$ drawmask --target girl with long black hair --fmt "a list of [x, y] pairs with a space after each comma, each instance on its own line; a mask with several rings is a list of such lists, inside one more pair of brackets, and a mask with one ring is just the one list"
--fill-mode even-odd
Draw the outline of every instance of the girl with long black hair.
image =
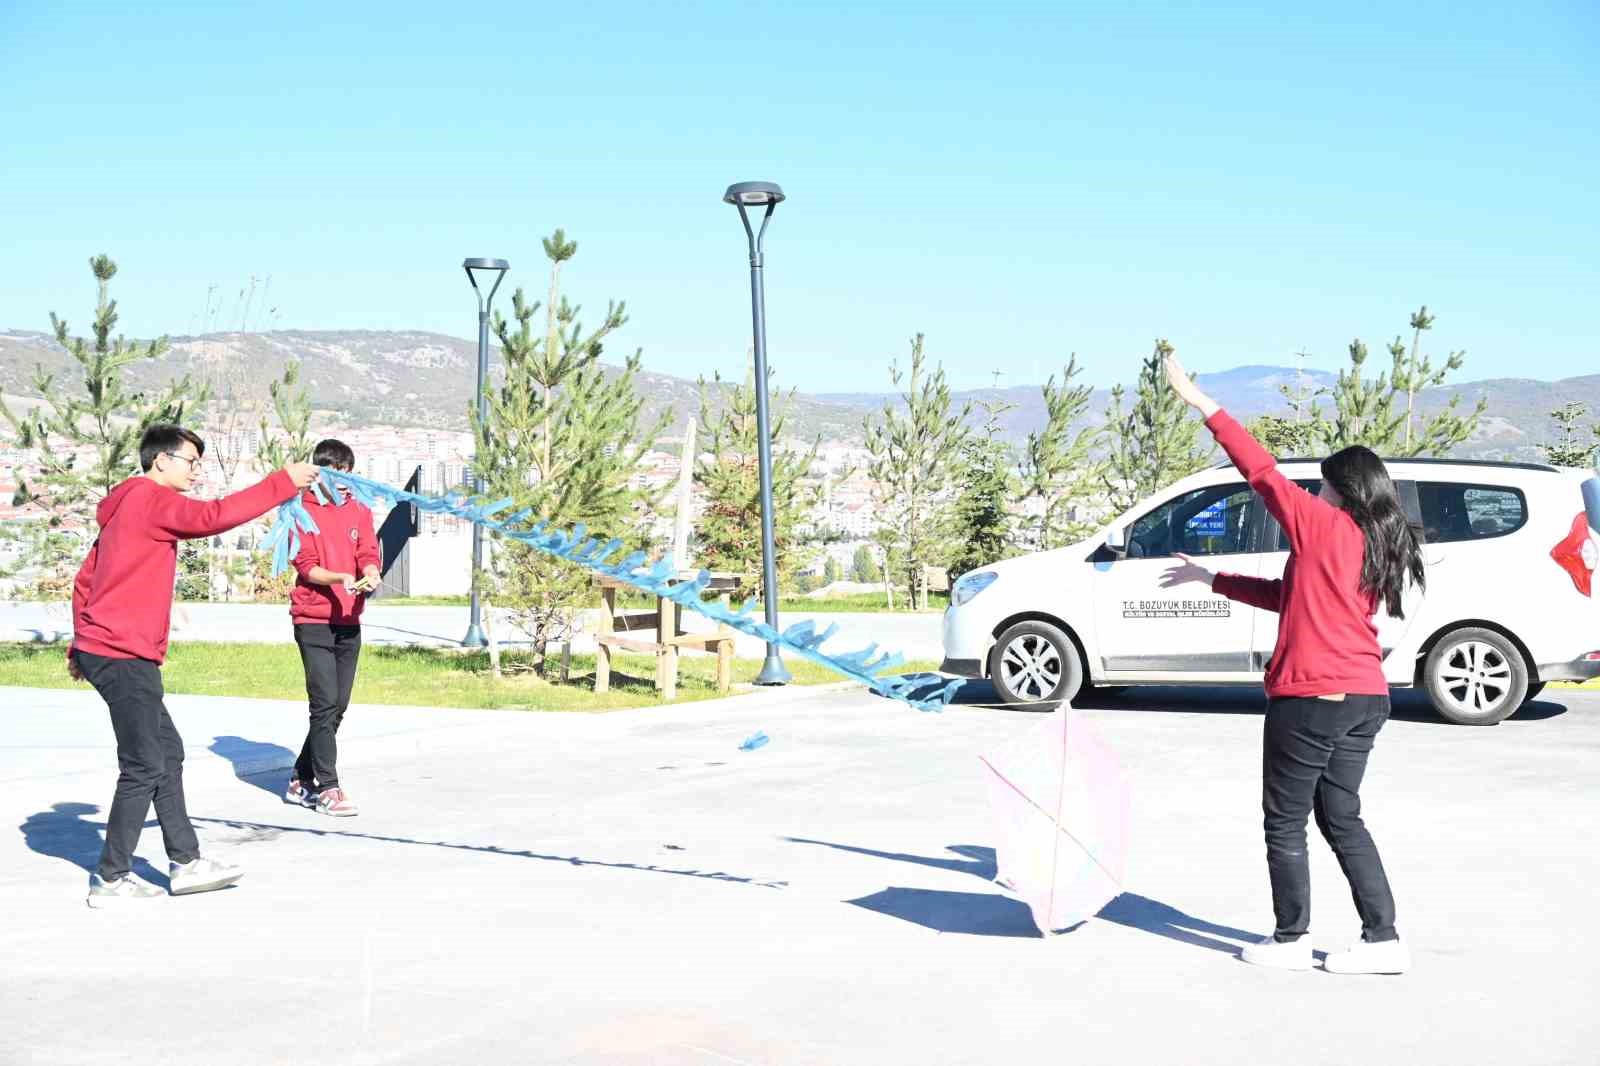
[[1322, 488], [1315, 496], [1288, 480], [1254, 437], [1195, 384], [1174, 355], [1167, 356], [1165, 370], [1175, 393], [1204, 416], [1208, 429], [1283, 528], [1291, 549], [1282, 580], [1210, 572], [1186, 557], [1164, 577], [1165, 588], [1191, 581], [1208, 584], [1216, 593], [1281, 615], [1277, 642], [1265, 676], [1268, 704], [1263, 743], [1263, 806], [1268, 865], [1276, 922], [1274, 936], [1245, 948], [1241, 958], [1253, 964], [1292, 969], [1311, 969], [1313, 958], [1309, 940], [1310, 884], [1306, 826], [1311, 815], [1336, 855], [1351, 888], [1363, 928], [1361, 940], [1347, 950], [1326, 956], [1325, 970], [1338, 973], [1402, 973], [1410, 966], [1409, 953], [1396, 932], [1394, 899], [1376, 847], [1361, 818], [1359, 789], [1374, 742], [1390, 713], [1389, 693], [1373, 618], [1379, 609], [1399, 618], [1408, 581], [1421, 588], [1425, 579], [1420, 547], [1382, 460], [1366, 447], [1351, 446], [1321, 461]]

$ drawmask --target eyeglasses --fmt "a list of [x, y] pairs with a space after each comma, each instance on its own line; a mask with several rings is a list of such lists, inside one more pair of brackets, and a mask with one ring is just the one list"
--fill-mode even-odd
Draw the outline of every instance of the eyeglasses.
[[163, 454], [175, 459], [181, 460], [187, 463], [191, 472], [195, 472], [202, 466], [203, 460], [201, 457], [191, 457], [168, 451]]

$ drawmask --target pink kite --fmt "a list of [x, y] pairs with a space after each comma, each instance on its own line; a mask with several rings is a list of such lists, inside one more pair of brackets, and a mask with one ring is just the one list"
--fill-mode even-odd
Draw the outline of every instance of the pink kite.
[[1091, 918], [1122, 891], [1128, 855], [1129, 787], [1115, 755], [1070, 706], [1064, 704], [1041, 729], [1033, 729], [992, 756], [982, 758], [998, 829], [996, 882], [1029, 907], [1037, 927], [1047, 936]]

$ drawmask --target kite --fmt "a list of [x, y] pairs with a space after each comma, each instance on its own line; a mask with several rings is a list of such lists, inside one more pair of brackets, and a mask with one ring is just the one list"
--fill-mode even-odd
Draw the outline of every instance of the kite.
[[992, 757], [980, 757], [989, 787], [992, 810], [999, 828], [995, 882], [1027, 905], [1039, 930], [1047, 936], [1089, 919], [1122, 892], [1128, 855], [1129, 789], [1124, 773], [1111, 749], [1064, 703], [1040, 731], [1032, 729]]

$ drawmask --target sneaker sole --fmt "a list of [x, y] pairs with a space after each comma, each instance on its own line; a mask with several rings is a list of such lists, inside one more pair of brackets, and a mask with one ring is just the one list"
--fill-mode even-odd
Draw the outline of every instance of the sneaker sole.
[[354, 817], [359, 814], [359, 810], [324, 810], [319, 807], [315, 809], [320, 814], [331, 817]]
[[174, 896], [187, 895], [219, 890], [231, 886], [240, 880], [243, 875], [242, 871], [230, 876], [196, 885], [186, 885], [182, 888], [171, 888], [170, 893]]
[[86, 899], [87, 906], [92, 909], [117, 909], [149, 902], [161, 897], [154, 896], [138, 897], [106, 896], [91, 896]]

